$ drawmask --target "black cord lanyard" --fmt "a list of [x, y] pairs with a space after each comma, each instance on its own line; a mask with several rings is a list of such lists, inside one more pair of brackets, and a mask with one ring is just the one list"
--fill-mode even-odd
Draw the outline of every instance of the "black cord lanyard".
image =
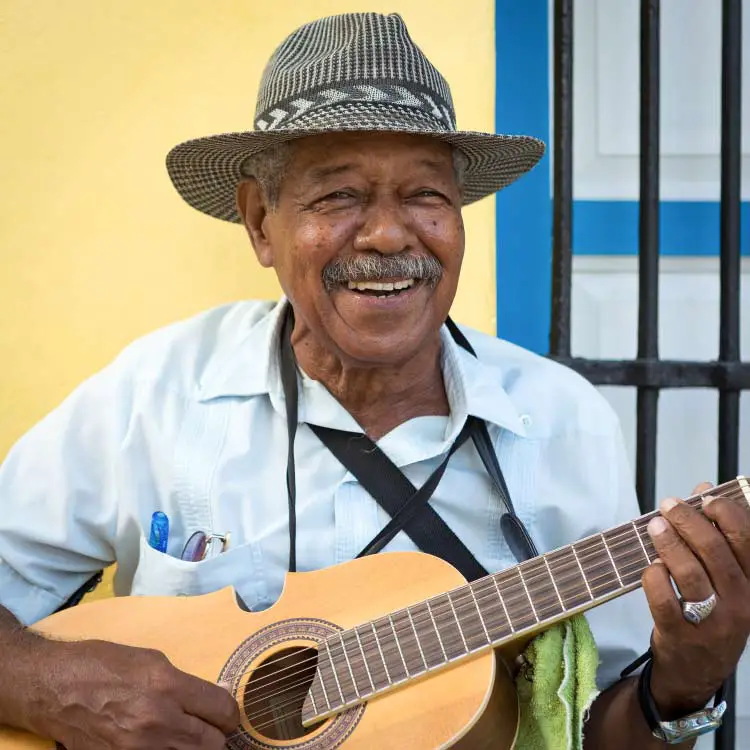
[[[362, 551], [358, 557], [380, 551], [403, 528], [423, 551], [430, 552], [451, 561], [470, 581], [488, 574], [429, 504], [429, 500], [436, 489], [451, 456], [470, 437], [505, 507], [501, 520], [501, 529], [507, 544], [519, 562], [538, 555], [536, 548], [524, 525], [516, 514], [485, 423], [471, 415], [442, 462], [421, 488], [416, 489], [403, 474], [366, 435], [310, 425], [309, 427], [391, 516], [391, 520]], [[281, 378], [285, 396], [288, 433], [287, 481], [290, 537], [289, 570], [296, 571], [296, 477], [294, 455], [294, 444], [298, 423], [298, 394], [297, 369], [291, 341], [294, 319], [292, 307], [288, 305], [281, 333], [280, 364]], [[449, 318], [446, 325], [457, 344], [476, 357], [469, 343]]]

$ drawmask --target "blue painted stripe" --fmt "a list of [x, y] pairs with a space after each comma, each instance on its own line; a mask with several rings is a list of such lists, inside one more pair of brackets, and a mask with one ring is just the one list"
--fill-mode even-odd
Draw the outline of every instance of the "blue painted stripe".
[[[498, 336], [540, 353], [548, 352], [549, 324], [551, 304], [551, 217], [549, 156], [545, 157], [533, 171], [498, 194], [496, 206], [497, 247], [496, 252], [496, 304]], [[496, 83], [495, 121], [497, 132], [533, 135], [549, 143], [548, 34], [548, 0], [495, 0]]]
[[[638, 203], [634, 201], [608, 201], [576, 200], [573, 209], [573, 244], [575, 253], [581, 255], [633, 255], [638, 253]], [[714, 202], [662, 201], [660, 205], [660, 253], [664, 255], [710, 256], [718, 255], [720, 243], [720, 203]], [[750, 256], [750, 203], [744, 202], [741, 207], [741, 253]]]
[[[547, 353], [551, 294], [551, 236], [552, 222], [549, 157], [545, 157], [531, 173], [497, 195], [496, 297], [497, 335], [540, 353]], [[495, 120], [497, 132], [531, 134], [549, 143], [550, 131], [549, 90], [549, 25], [547, 0], [495, 0], [496, 84]], [[638, 201], [576, 200], [573, 206], [573, 251], [579, 255], [633, 255], [638, 253]], [[666, 256], [716, 256], [719, 251], [719, 202], [662, 201], [660, 212], [660, 253]], [[750, 256], [750, 202], [741, 206], [741, 253]]]

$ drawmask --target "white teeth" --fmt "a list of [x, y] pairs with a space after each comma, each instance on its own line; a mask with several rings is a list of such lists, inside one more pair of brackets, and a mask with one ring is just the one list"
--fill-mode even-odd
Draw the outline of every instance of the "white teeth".
[[348, 282], [348, 288], [351, 290], [358, 290], [363, 291], [367, 290], [382, 291], [386, 291], [401, 290], [409, 288], [415, 284], [415, 278], [392, 282], [377, 282], [373, 281], [359, 282]]

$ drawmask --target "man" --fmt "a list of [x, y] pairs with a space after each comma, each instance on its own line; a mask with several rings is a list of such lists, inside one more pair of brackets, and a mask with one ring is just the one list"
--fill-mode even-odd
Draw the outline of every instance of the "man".
[[[261, 265], [275, 269], [287, 299], [277, 305], [250, 302], [222, 307], [149, 336], [128, 348], [112, 365], [87, 382], [11, 450], [0, 476], [0, 722], [55, 738], [68, 748], [220, 748], [239, 722], [236, 703], [226, 690], [178, 671], [157, 653], [102, 642], [52, 643], [22, 628], [58, 609], [94, 572], [117, 560], [117, 593], [194, 595], [232, 584], [250, 608], [265, 608], [278, 598], [286, 570], [322, 568], [355, 557], [387, 523], [390, 517], [321, 441], [320, 428], [367, 434], [416, 487], [423, 487], [471, 420], [485, 425], [520, 519], [542, 551], [638, 516], [615, 417], [595, 390], [573, 373], [507, 343], [466, 330], [474, 354], [444, 326], [456, 290], [464, 248], [461, 207], [507, 185], [538, 162], [544, 147], [532, 138], [456, 132], [449, 86], [412, 42], [400, 17], [350, 13], [298, 28], [276, 51], [263, 76], [253, 132], [209, 137], [179, 145], [168, 157], [169, 174], [186, 202], [215, 217], [243, 223]], [[705, 507], [706, 519], [682, 502], [668, 501], [648, 528], [663, 563], [650, 566], [643, 579], [654, 622], [649, 691], [659, 719], [667, 722], [702, 709], [737, 664], [750, 628], [750, 512], [719, 496]], [[636, 696], [636, 678], [617, 681], [618, 672], [647, 645], [651, 623], [633, 594], [589, 613], [602, 658], [600, 677], [606, 691], [594, 703], [586, 731], [588, 748], [659, 747]], [[500, 525], [505, 507], [472, 442], [464, 442], [447, 463], [430, 505], [482, 568], [494, 572], [515, 562]], [[193, 532], [227, 536], [225, 552], [201, 559], [184, 546]], [[170, 524], [166, 552], [148, 535], [153, 511], [164, 511]], [[284, 389], [284, 343], [297, 363], [296, 386]], [[700, 622], [688, 622], [670, 583], [670, 574]], [[416, 549], [413, 540], [401, 531], [386, 549]]]

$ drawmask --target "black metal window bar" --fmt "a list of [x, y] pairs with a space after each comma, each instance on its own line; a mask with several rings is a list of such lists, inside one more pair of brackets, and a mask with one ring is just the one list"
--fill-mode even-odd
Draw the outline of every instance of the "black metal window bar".
[[[739, 410], [741, 390], [750, 390], [750, 363], [740, 361], [740, 211], [742, 0], [722, 0], [722, 40], [720, 259], [720, 323], [718, 360], [705, 362], [661, 360], [658, 351], [659, 231], [659, 30], [660, 0], [640, 0], [640, 168], [638, 349], [635, 360], [599, 360], [571, 357], [570, 344], [572, 247], [573, 19], [574, 0], [554, 0], [553, 272], [550, 356], [576, 370], [596, 385], [633, 386], [637, 388], [636, 488], [642, 513], [655, 508], [657, 405], [661, 388], [711, 388], [719, 391], [718, 482], [730, 480], [739, 473]], [[715, 750], [735, 750], [735, 685], [732, 679], [727, 698], [729, 706], [724, 723], [715, 740]]]

